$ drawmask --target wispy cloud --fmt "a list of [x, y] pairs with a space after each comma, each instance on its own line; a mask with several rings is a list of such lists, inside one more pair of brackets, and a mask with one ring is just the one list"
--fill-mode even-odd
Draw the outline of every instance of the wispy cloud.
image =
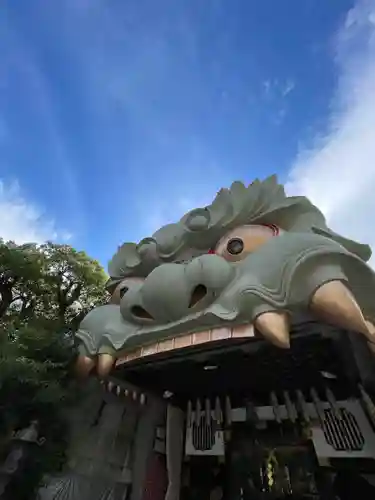
[[[322, 209], [333, 229], [347, 236], [369, 243], [375, 248], [374, 218], [375, 210], [375, 32], [375, 3], [371, 0], [360, 0], [347, 16], [345, 22], [335, 37], [335, 62], [339, 76], [337, 89], [333, 98], [326, 133], [317, 134], [312, 147], [302, 149], [291, 170], [287, 187], [289, 194], [305, 194]], [[374, 257], [371, 264], [375, 265]]]
[[[48, 187], [48, 180], [52, 178], [56, 186], [63, 191], [67, 201], [66, 208], [69, 215], [74, 214], [75, 228], [84, 229], [84, 212], [81, 205], [75, 168], [65, 141], [65, 133], [61, 126], [56, 107], [56, 101], [48, 74], [42, 64], [36, 47], [29, 43], [23, 32], [12, 21], [5, 8], [3, 13], [2, 36], [0, 43], [1, 58], [0, 67], [1, 94], [0, 99], [0, 160], [1, 164], [8, 164], [10, 171], [18, 169], [8, 159], [7, 151], [15, 151], [22, 143], [24, 149], [29, 138], [22, 135], [22, 127], [31, 126], [42, 134], [44, 141], [44, 165], [32, 157], [28, 159], [28, 168], [35, 173], [33, 181], [41, 185], [45, 181]], [[9, 215], [1, 213], [2, 226], [7, 234], [12, 234], [10, 224], [8, 232], [8, 221], [12, 216], [14, 221], [20, 224], [19, 228], [13, 227], [14, 234], [20, 236], [20, 240], [24, 239], [22, 235], [34, 235], [39, 240], [43, 234], [50, 238], [56, 235], [51, 223], [41, 222], [39, 209], [25, 200], [20, 193], [19, 186], [8, 179], [3, 179], [2, 190], [2, 205], [12, 207]], [[18, 123], [14, 117], [21, 110], [28, 121], [21, 123], [21, 128], [8, 126], [8, 122]], [[21, 223], [24, 216], [30, 225], [29, 229]], [[45, 204], [43, 199], [39, 199], [41, 205]], [[66, 238], [60, 233], [57, 237]], [[0, 235], [5, 238], [5, 233]], [[32, 186], [28, 185], [30, 191]]]
[[[66, 0], [58, 5], [50, 3], [40, 15], [43, 24], [55, 26], [59, 48], [70, 68], [79, 82], [79, 92], [82, 106], [89, 111], [94, 123], [98, 124], [97, 130], [90, 130], [91, 138], [100, 130], [97, 140], [103, 144], [110, 143], [112, 148], [108, 162], [108, 176], [118, 180], [111, 183], [111, 192], [114, 199], [122, 197], [125, 184], [129, 202], [142, 207], [133, 214], [138, 223], [128, 229], [130, 238], [136, 238], [139, 232], [143, 236], [171, 220], [171, 206], [178, 205], [173, 217], [178, 216], [180, 200], [194, 192], [194, 200], [202, 200], [203, 185], [217, 185], [207, 180], [208, 165], [201, 166], [207, 156], [212, 163], [212, 155], [206, 152], [207, 147], [189, 133], [185, 133], [184, 123], [189, 121], [191, 108], [186, 111], [185, 99], [180, 99], [181, 94], [192, 100], [192, 108], [207, 99], [205, 82], [201, 80], [201, 71], [196, 69], [197, 59], [195, 41], [196, 30], [191, 27], [191, 10], [185, 2], [169, 3], [168, 12], [162, 15], [152, 2], [129, 2], [124, 6], [115, 7], [100, 0]], [[110, 135], [122, 129], [124, 135], [143, 137], [137, 145], [114, 140]], [[148, 194], [145, 178], [147, 169], [155, 169], [152, 192]], [[168, 151], [168, 155], [161, 155], [166, 162], [158, 166], [157, 152]], [[175, 174], [178, 168], [165, 163], [184, 163], [180, 175]], [[125, 167], [118, 168], [119, 158], [128, 157]], [[168, 190], [168, 202], [164, 203], [159, 193]], [[150, 143], [155, 155], [144, 149], [144, 143]], [[173, 77], [176, 73], [179, 84], [175, 84]], [[104, 123], [110, 123], [109, 127], [100, 127]], [[116, 214], [111, 214], [114, 226]]]
[[294, 90], [296, 84], [295, 83], [293, 80], [290, 79], [286, 81], [281, 90], [281, 93], [284, 98]]
[[[198, 207], [203, 207], [211, 203], [215, 193], [210, 193], [210, 189], [206, 191], [205, 196], [193, 195], [187, 199], [182, 193], [176, 193], [171, 202], [161, 201], [154, 205], [154, 209], [151, 213], [147, 214], [143, 217], [142, 231], [146, 234], [151, 235], [163, 225], [175, 222], [187, 212]], [[173, 210], [171, 210], [171, 206], [173, 206]]]
[[284, 98], [294, 90], [296, 86], [296, 82], [291, 78], [284, 80], [279, 79], [268, 79], [262, 82], [263, 92], [264, 96], [268, 99]]
[[233, 180], [230, 172], [225, 172], [217, 166], [211, 165], [207, 165], [201, 167], [200, 172], [196, 172], [192, 168], [192, 176], [186, 178], [186, 181], [182, 178], [172, 174], [170, 180], [165, 179], [165, 196], [161, 196], [159, 191], [154, 194], [150, 193], [146, 198], [141, 197], [141, 202], [138, 207], [139, 218], [142, 222], [139, 228], [139, 232], [134, 234], [134, 237], [139, 239], [145, 236], [150, 235], [162, 226], [169, 223], [175, 222], [187, 212], [198, 207], [203, 207], [211, 203], [219, 189], [225, 186], [229, 186]]
[[59, 232], [54, 221], [49, 219], [47, 215], [34, 203], [26, 199], [21, 190], [17, 181], [7, 185], [0, 179], [0, 236], [4, 241], [12, 240], [19, 244], [30, 242], [42, 243], [48, 240], [56, 240], [68, 242], [72, 235], [65, 231]]
[[293, 79], [290, 78], [285, 80], [275, 79], [270, 79], [263, 81], [262, 85], [264, 98], [272, 107], [270, 120], [274, 125], [279, 126], [283, 123], [288, 113], [288, 108], [287, 104], [288, 96], [294, 91], [296, 84]]
[[263, 83], [263, 88], [265, 96], [268, 97], [270, 95], [272, 87], [273, 87], [273, 81], [271, 80], [265, 80]]

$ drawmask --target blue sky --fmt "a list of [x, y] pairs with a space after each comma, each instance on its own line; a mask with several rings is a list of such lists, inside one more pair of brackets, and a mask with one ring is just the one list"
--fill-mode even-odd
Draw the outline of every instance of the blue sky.
[[71, 243], [105, 264], [121, 242], [138, 240], [192, 208], [209, 203], [217, 190], [237, 179], [249, 181], [277, 172], [291, 193], [306, 194], [323, 209], [335, 229], [373, 244], [375, 239], [369, 229], [375, 205], [372, 195], [375, 183], [375, 0], [230, 0], [4, 0], [0, 13], [0, 234], [7, 239], [43, 241], [48, 238]]

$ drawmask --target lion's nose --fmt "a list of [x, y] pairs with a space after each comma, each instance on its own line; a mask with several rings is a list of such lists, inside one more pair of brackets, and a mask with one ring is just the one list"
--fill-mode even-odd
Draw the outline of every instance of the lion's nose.
[[207, 296], [208, 291], [206, 286], [202, 284], [198, 284], [192, 291], [189, 306], [189, 308], [193, 308], [195, 306], [202, 300]]
[[[208, 291], [206, 286], [202, 284], [198, 284], [197, 286], [193, 288], [190, 299], [189, 304], [189, 309], [193, 308], [207, 296]], [[155, 319], [153, 315], [144, 307], [139, 305], [134, 305], [131, 309], [132, 315], [138, 320], [144, 320], [149, 321]], [[156, 312], [156, 318], [158, 318], [158, 314]]]
[[186, 264], [167, 263], [160, 266], [153, 270], [135, 294], [125, 294], [121, 303], [121, 311], [125, 318], [139, 323], [150, 324], [150, 322], [161, 323], [167, 323], [178, 320], [211, 304], [227, 284], [232, 275], [231, 265], [218, 256], [212, 255], [205, 255], [197, 258]]

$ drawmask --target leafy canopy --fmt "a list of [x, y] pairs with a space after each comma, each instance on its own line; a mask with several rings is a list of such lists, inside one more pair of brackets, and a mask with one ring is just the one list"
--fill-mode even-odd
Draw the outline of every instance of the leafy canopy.
[[31, 419], [39, 420], [41, 435], [47, 439], [42, 447], [36, 447], [31, 458], [26, 479], [13, 483], [11, 497], [29, 499], [44, 475], [58, 470], [64, 462], [68, 431], [65, 416], [75, 402], [79, 392], [73, 377], [71, 368], [76, 355], [73, 334], [86, 312], [108, 300], [104, 287], [108, 277], [98, 262], [69, 246], [49, 243], [42, 245], [31, 244], [18, 245], [0, 240], [0, 456], [9, 452], [11, 432], [29, 425]]

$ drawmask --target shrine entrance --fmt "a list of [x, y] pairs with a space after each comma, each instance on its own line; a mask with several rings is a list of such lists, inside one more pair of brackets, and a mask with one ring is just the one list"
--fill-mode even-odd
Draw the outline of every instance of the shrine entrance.
[[282, 436], [278, 428], [269, 428], [265, 431], [254, 429], [244, 424], [234, 425], [230, 431], [230, 437], [225, 460], [218, 460], [218, 457], [190, 457], [189, 461], [185, 463], [183, 481], [182, 500], [204, 499], [211, 500], [265, 500], [289, 498], [294, 499], [320, 499], [315, 472], [317, 468], [313, 453], [308, 442], [286, 432]]
[[233, 427], [231, 440], [228, 448], [227, 483], [228, 499], [234, 500], [277, 499], [289, 498], [294, 499], [308, 498], [312, 500], [321, 498], [318, 491], [318, 480], [316, 472], [318, 468], [311, 445], [307, 439], [293, 428], [280, 430], [278, 426], [268, 425], [266, 429], [258, 429], [241, 424]]
[[218, 500], [224, 500], [226, 497], [226, 465], [218, 462], [217, 457], [201, 457], [193, 456], [189, 461], [184, 464], [182, 481], [181, 500], [195, 500], [199, 499]]

